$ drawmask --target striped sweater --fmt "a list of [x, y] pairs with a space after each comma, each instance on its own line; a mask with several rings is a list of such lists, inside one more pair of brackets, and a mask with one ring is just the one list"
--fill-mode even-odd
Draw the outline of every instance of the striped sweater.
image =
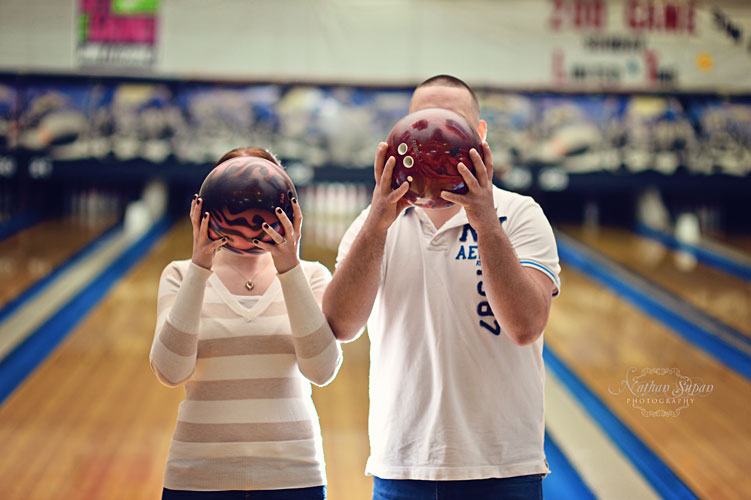
[[186, 261], [175, 261], [166, 266], [160, 280], [156, 331], [150, 355], [151, 367], [161, 382], [171, 387], [185, 383], [186, 396], [180, 407], [165, 471], [164, 486], [170, 489], [198, 491], [280, 489], [324, 485], [326, 481], [320, 430], [317, 414], [311, 398], [311, 382], [322, 386], [334, 379], [342, 360], [341, 350], [320, 309], [323, 293], [332, 275], [322, 264], [303, 261], [299, 266], [277, 277], [252, 308], [243, 307], [214, 273]]

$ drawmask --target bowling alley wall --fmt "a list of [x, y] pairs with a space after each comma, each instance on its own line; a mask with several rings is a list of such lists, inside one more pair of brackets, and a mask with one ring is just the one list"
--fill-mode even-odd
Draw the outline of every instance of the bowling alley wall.
[[168, 211], [178, 215], [216, 160], [230, 148], [251, 145], [267, 147], [280, 157], [297, 185], [317, 244], [334, 247], [347, 224], [369, 201], [374, 147], [406, 111], [412, 86], [429, 75], [448, 72], [468, 81], [477, 91], [500, 186], [536, 197], [552, 221], [638, 222], [649, 199], [659, 198], [673, 219], [684, 212], [696, 213], [706, 231], [751, 231], [745, 215], [751, 186], [751, 6], [743, 2], [577, 1], [321, 1], [283, 0], [272, 2], [169, 0], [142, 2], [142, 12], [112, 11], [109, 18], [91, 12], [126, 2], [4, 0], [0, 5], [0, 225], [29, 214], [42, 217], [60, 213], [86, 217], [99, 212], [121, 215], [154, 184], [166, 187]]

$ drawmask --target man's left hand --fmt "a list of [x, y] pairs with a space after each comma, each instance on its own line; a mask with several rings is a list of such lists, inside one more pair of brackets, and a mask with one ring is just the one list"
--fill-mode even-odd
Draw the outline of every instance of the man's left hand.
[[446, 200], [460, 205], [464, 207], [469, 223], [476, 231], [481, 232], [492, 229], [499, 224], [494, 204], [492, 185], [493, 173], [493, 165], [491, 152], [487, 142], [482, 142], [484, 160], [474, 148], [470, 150], [470, 156], [477, 175], [476, 178], [466, 165], [460, 162], [457, 166], [458, 171], [464, 180], [469, 190], [466, 194], [457, 194], [442, 190], [441, 197]]

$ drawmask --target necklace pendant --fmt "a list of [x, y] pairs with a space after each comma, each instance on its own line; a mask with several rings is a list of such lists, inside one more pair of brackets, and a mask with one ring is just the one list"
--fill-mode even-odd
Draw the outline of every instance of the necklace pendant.
[[254, 286], [254, 282], [252, 280], [248, 280], [245, 284], [245, 288], [249, 291], [253, 290]]

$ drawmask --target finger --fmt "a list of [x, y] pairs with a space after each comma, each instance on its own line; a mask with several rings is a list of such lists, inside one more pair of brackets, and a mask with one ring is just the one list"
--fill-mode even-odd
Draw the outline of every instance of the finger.
[[374, 162], [374, 171], [375, 181], [377, 186], [382, 176], [384, 166], [384, 162], [387, 149], [387, 144], [384, 142], [382, 142], [378, 145]]
[[464, 195], [461, 195], [447, 191], [442, 191], [440, 195], [443, 199], [452, 203], [458, 204], [464, 206], [466, 205], [466, 200]]
[[226, 237], [223, 237], [219, 239], [214, 241], [210, 244], [209, 249], [212, 252], [225, 245], [229, 242], [228, 241]]
[[387, 195], [391, 190], [391, 181], [392, 175], [396, 160], [392, 155], [386, 162], [384, 166], [379, 185], [382, 194]]
[[204, 212], [202, 218], [200, 222], [199, 232], [199, 236], [207, 240], [210, 240], [208, 233], [208, 228], [210, 215], [208, 212]]
[[301, 227], [303, 218], [301, 209], [298, 202], [296, 198], [292, 198], [292, 204], [294, 219], [294, 224], [293, 222], [295, 234], [300, 235], [301, 233]]
[[492, 182], [493, 177], [494, 173], [494, 167], [492, 157], [492, 153], [489, 145], [486, 141], [482, 143], [484, 160], [488, 175], [488, 179]]
[[197, 198], [197, 195], [191, 203], [191, 209], [190, 216], [191, 222], [193, 229], [194, 234], [197, 235], [199, 231], [200, 221], [200, 198]]
[[190, 210], [189, 214], [191, 219], [192, 220], [194, 212], [196, 207], [196, 203], [198, 195], [196, 194], [194, 194], [190, 204]]
[[286, 235], [293, 235], [293, 228], [292, 224], [287, 215], [279, 206], [275, 210], [277, 217], [280, 221]]
[[278, 244], [282, 243], [284, 239], [277, 231], [268, 224], [264, 222], [262, 225], [262, 230], [271, 237], [272, 240]]
[[457, 166], [458, 171], [464, 180], [467, 186], [470, 191], [475, 191], [479, 189], [480, 185], [477, 179], [467, 167], [461, 162]]
[[474, 167], [476, 175], [476, 178], [480, 187], [484, 187], [488, 184], [488, 179], [486, 174], [487, 170], [482, 158], [479, 154], [476, 149], [472, 148], [469, 152], [469, 155]]
[[253, 239], [252, 242], [254, 245], [266, 251], [271, 252], [275, 251], [276, 247], [273, 245], [269, 243], [267, 243], [257, 239]]
[[389, 194], [387, 198], [387, 202], [391, 204], [397, 203], [406, 193], [409, 189], [409, 183], [405, 180], [398, 188], [394, 190]]

